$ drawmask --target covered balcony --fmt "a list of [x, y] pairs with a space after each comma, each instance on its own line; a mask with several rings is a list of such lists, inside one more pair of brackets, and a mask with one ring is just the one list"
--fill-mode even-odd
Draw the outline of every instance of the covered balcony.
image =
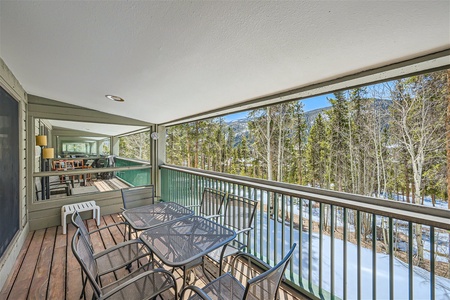
[[[259, 201], [247, 250], [273, 267], [295, 242], [298, 246], [287, 268], [279, 299], [445, 299], [450, 297], [449, 210], [333, 190], [272, 180], [266, 173], [256, 178], [212, 170], [210, 160], [187, 168], [192, 149], [166, 149], [173, 139], [171, 128], [206, 119], [366, 86], [450, 68], [450, 5], [447, 1], [391, 2], [95, 2], [24, 2], [2, 1], [0, 5], [0, 173], [0, 299], [78, 299], [82, 288], [80, 269], [71, 252], [70, 244], [75, 228], [69, 223], [67, 235], [62, 234], [61, 209], [64, 205], [94, 200], [101, 210], [101, 226], [121, 220], [122, 204], [121, 188], [154, 184], [157, 201], [174, 202], [187, 206], [199, 204], [205, 187]], [[95, 244], [101, 248], [117, 243], [124, 229], [120, 226], [96, 237]], [[196, 285], [203, 287], [209, 280], [197, 269]], [[175, 151], [184, 152], [177, 166], [168, 157]], [[86, 212], [89, 231], [98, 227]], [[419, 252], [418, 235], [423, 246]]]

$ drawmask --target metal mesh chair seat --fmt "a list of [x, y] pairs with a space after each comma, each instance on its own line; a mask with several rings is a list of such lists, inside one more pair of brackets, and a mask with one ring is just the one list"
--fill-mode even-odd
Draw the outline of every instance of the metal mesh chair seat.
[[[84, 237], [80, 229], [77, 229], [72, 241], [72, 250], [81, 267], [82, 271], [91, 285], [94, 293], [92, 299], [125, 299], [129, 300], [138, 299], [150, 299], [170, 289], [174, 288], [174, 295], [177, 291], [175, 279], [171, 273], [163, 269], [155, 268], [160, 266], [153, 261], [123, 276], [117, 278], [117, 272], [111, 279], [111, 275], [108, 279], [108, 284], [103, 286], [101, 278], [102, 274], [99, 273], [99, 265], [96, 260], [87, 241]], [[122, 267], [117, 267], [109, 272], [115, 272]]]
[[[240, 253], [235, 256], [232, 262], [232, 273], [225, 273], [213, 281], [208, 284], [202, 289], [195, 286], [189, 286], [183, 289], [181, 293], [181, 300], [188, 293], [196, 293], [188, 299], [197, 300], [197, 299], [210, 300], [256, 300], [258, 299], [273, 300], [277, 299], [278, 290], [286, 268], [289, 261], [296, 247], [295, 243], [286, 256], [276, 265], [272, 268], [264, 262], [252, 255], [247, 253]], [[266, 271], [248, 280], [244, 287], [235, 276], [238, 260], [246, 263], [245, 270], [252, 275], [255, 269], [259, 270], [262, 266]]]
[[136, 261], [139, 266], [139, 259], [147, 257], [146, 262], [150, 261], [150, 257], [151, 253], [147, 246], [144, 245], [141, 240], [137, 239], [119, 243], [102, 251], [94, 252], [94, 248], [90, 236], [93, 234], [117, 225], [117, 223], [106, 226], [93, 231], [89, 232], [77, 210], [72, 216], [72, 222], [80, 231], [88, 243], [99, 266], [99, 274], [106, 273], [111, 269], [121, 266], [130, 266], [130, 264]]
[[[202, 289], [207, 294], [210, 299], [215, 300], [239, 300], [243, 299], [245, 288], [238, 280], [229, 273], [225, 273], [224, 275], [218, 278], [211, 282]], [[189, 300], [197, 300], [202, 299], [197, 293], [189, 298]]]
[[[226, 257], [237, 254], [241, 250], [245, 248], [247, 246], [243, 243], [238, 241], [238, 240], [234, 240], [229, 243], [228, 243], [226, 247], [222, 247], [211, 252], [206, 255], [210, 258], [218, 263], [220, 262], [221, 258]], [[223, 253], [222, 255], [222, 251], [224, 251]]]
[[101, 288], [103, 294], [108, 296], [107, 299], [150, 299], [174, 287], [173, 277], [165, 270], [159, 268], [159, 265], [155, 264], [151, 264], [143, 266], [124, 277]]
[[94, 257], [98, 265], [99, 273], [107, 273], [111, 269], [119, 267], [128, 267], [130, 263], [142, 258], [149, 257], [139, 262], [144, 264], [148, 263], [151, 254], [147, 247], [139, 240], [131, 240], [117, 245], [109, 248], [105, 250], [94, 254]]

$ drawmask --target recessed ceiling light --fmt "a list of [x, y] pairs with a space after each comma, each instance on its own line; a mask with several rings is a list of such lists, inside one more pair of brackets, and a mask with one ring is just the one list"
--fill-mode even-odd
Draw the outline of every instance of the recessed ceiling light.
[[112, 100], [118, 102], [122, 102], [126, 101], [122, 98], [118, 96], [112, 95], [106, 95], [104, 96], [110, 100]]

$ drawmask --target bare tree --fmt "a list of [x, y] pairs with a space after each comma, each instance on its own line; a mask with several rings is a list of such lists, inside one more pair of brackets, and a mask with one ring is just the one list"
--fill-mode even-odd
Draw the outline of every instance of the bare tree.
[[[443, 98], [441, 82], [437, 73], [416, 76], [406, 79], [398, 80], [391, 90], [392, 97], [394, 100], [392, 106], [391, 133], [406, 151], [409, 155], [413, 174], [414, 192], [414, 203], [420, 204], [422, 196], [422, 183], [425, 161], [427, 154], [437, 150], [443, 145], [442, 126], [445, 120], [445, 102]], [[422, 228], [421, 224], [415, 224], [415, 234], [418, 251], [419, 264], [423, 259], [423, 251]]]

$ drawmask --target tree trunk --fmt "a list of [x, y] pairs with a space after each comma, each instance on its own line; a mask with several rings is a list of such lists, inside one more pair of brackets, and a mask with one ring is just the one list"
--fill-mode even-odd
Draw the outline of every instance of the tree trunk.
[[409, 174], [407, 166], [407, 163], [406, 160], [404, 165], [405, 167], [405, 179], [406, 195], [406, 199], [407, 203], [410, 203], [410, 187], [409, 178]]

